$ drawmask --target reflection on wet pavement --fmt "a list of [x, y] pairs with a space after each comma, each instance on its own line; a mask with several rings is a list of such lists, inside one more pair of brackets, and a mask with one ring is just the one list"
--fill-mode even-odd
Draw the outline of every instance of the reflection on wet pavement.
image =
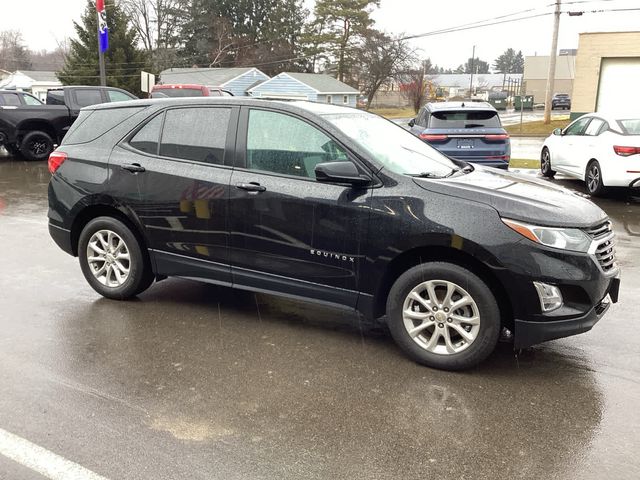
[[[399, 351], [384, 330], [360, 324], [356, 316], [337, 310], [173, 278], [156, 284], [133, 302], [115, 302], [99, 298], [85, 283], [76, 260], [58, 250], [46, 233], [46, 165], [0, 158], [0, 329], [0, 382], [5, 393], [0, 398], [0, 427], [34, 441], [109, 478], [266, 478], [432, 478], [471, 479], [554, 478], [561, 479], [640, 478], [639, 442], [635, 426], [640, 425], [638, 373], [639, 332], [633, 325], [637, 317], [634, 301], [640, 292], [638, 264], [640, 221], [640, 201], [624, 193], [597, 202], [610, 214], [619, 239], [618, 254], [624, 270], [620, 302], [590, 333], [542, 345], [517, 355], [505, 344], [482, 366], [465, 373], [440, 372], [415, 365]], [[579, 191], [576, 181], [556, 181]], [[5, 465], [0, 455], [0, 478]]]

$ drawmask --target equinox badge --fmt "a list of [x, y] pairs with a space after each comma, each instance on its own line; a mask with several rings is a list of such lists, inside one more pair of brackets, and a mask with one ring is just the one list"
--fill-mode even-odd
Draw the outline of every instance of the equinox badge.
[[322, 256], [322, 257], [334, 259], [344, 261], [348, 261], [352, 263], [356, 262], [352, 256], [338, 254], [319, 250], [311, 249], [310, 252], [311, 255]]

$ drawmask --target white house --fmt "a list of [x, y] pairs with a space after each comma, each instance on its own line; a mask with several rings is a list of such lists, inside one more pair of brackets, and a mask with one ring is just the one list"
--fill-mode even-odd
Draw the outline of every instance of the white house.
[[0, 80], [0, 89], [12, 89], [26, 91], [31, 93], [44, 102], [46, 98], [47, 90], [54, 88], [58, 88], [63, 85], [57, 78], [54, 71], [38, 71], [19, 70], [6, 77], [4, 80]]

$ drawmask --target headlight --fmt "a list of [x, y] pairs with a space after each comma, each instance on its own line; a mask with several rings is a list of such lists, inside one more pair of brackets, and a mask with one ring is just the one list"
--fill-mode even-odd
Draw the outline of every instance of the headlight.
[[530, 225], [507, 219], [501, 219], [505, 224], [516, 232], [533, 241], [550, 247], [586, 253], [589, 249], [592, 242], [591, 238], [582, 230], [574, 228], [555, 228]]

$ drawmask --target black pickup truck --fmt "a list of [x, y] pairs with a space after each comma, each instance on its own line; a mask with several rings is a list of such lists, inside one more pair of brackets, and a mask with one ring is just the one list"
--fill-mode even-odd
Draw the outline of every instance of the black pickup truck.
[[[20, 154], [28, 160], [42, 160], [47, 158], [56, 145], [60, 143], [69, 128], [78, 116], [81, 108], [96, 104], [130, 100], [137, 98], [124, 90], [109, 87], [87, 86], [69, 86], [56, 89], [49, 90], [47, 94], [46, 105], [23, 101], [15, 102], [8, 98], [2, 101], [5, 95], [0, 96], [0, 145], [13, 155]], [[2, 92], [8, 94], [9, 90]]]

